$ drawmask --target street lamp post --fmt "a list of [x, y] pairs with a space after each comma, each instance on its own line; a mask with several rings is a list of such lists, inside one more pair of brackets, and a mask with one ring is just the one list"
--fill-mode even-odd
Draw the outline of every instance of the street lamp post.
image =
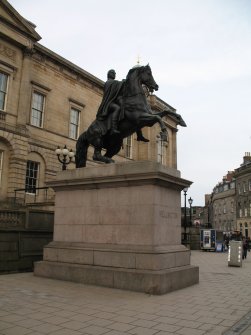
[[75, 155], [73, 151], [67, 149], [66, 144], [62, 150], [59, 146], [55, 151], [55, 152], [57, 155], [59, 161], [62, 165], [62, 170], [66, 170], [66, 166], [72, 161], [72, 159]]
[[190, 197], [188, 200], [190, 207], [190, 213], [189, 211], [190, 217], [190, 221], [189, 224], [191, 228], [192, 225], [192, 208], [191, 208], [193, 201], [194, 200]]
[[187, 235], [186, 231], [187, 225], [187, 220], [186, 205], [186, 197], [188, 189], [189, 188], [185, 188], [183, 189], [184, 195], [184, 243], [187, 244]]

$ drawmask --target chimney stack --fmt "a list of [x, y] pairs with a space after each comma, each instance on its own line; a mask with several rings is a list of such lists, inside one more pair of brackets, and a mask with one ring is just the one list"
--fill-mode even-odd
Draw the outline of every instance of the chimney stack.
[[250, 152], [245, 152], [245, 154], [243, 158], [243, 165], [247, 164], [247, 163], [251, 162], [251, 157]]

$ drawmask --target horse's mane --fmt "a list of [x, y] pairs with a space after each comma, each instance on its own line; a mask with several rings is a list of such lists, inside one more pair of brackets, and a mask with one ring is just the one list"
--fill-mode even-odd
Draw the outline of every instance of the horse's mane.
[[137, 67], [132, 67], [134, 68], [130, 69], [127, 75], [126, 79], [128, 79], [128, 77], [130, 77], [134, 72], [139, 71], [140, 72], [144, 66], [135, 66]]
[[150, 65], [148, 64], [145, 66], [136, 66], [130, 69], [126, 77], [124, 84], [124, 96], [128, 95], [127, 94], [128, 86], [130, 85], [130, 81], [135, 78], [132, 77], [134, 74], [136, 79], [137, 75], [138, 77], [148, 66], [150, 69]]
[[127, 80], [133, 73], [137, 71], [138, 72], [140, 73], [142, 71], [147, 67], [151, 67], [150, 66], [148, 63], [146, 66], [136, 66], [130, 69], [126, 77]]

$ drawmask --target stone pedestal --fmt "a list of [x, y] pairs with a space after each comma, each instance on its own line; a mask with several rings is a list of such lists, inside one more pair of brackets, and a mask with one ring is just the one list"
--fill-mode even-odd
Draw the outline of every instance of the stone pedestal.
[[94, 167], [63, 171], [58, 174], [57, 179], [49, 184], [56, 192], [54, 235], [53, 241], [44, 248], [44, 257], [42, 261], [35, 264], [35, 275], [59, 279], [156, 294], [162, 294], [197, 283], [199, 279], [199, 268], [190, 265], [190, 251], [181, 244], [181, 212], [180, 193], [183, 188], [189, 186], [190, 182], [180, 178], [179, 171], [165, 167], [155, 162], [143, 161], [127, 163], [104, 165]]

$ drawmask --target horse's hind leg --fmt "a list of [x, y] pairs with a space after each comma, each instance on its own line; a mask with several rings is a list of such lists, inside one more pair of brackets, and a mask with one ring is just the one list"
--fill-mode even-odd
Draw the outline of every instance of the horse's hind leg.
[[92, 143], [94, 147], [94, 151], [93, 158], [94, 161], [98, 161], [106, 163], [114, 163], [114, 161], [110, 158], [106, 156], [103, 156], [101, 152], [102, 150], [102, 143], [103, 143], [101, 138], [96, 138], [94, 142]]
[[[115, 143], [111, 143], [113, 144], [109, 146], [108, 145], [107, 150], [104, 156], [110, 158], [110, 159], [120, 151], [122, 145], [123, 139], [122, 139]], [[112, 160], [113, 162], [115, 161], [113, 160]]]
[[86, 165], [87, 156], [87, 152], [89, 145], [89, 143], [87, 139], [86, 138], [86, 133], [83, 133], [78, 139], [77, 143], [76, 144], [76, 149], [75, 160], [76, 168], [78, 168], [85, 167]]
[[93, 160], [96, 161], [98, 161], [103, 162], [107, 164], [112, 163], [114, 163], [114, 159], [113, 161], [108, 155], [107, 157], [105, 153], [104, 157], [101, 153], [101, 149], [98, 147], [99, 148], [94, 148]]
[[102, 161], [102, 156], [101, 152], [103, 143], [102, 138], [102, 136], [99, 128], [93, 126], [91, 130], [91, 137], [92, 139], [91, 144], [93, 145], [94, 149], [93, 160], [98, 161]]

